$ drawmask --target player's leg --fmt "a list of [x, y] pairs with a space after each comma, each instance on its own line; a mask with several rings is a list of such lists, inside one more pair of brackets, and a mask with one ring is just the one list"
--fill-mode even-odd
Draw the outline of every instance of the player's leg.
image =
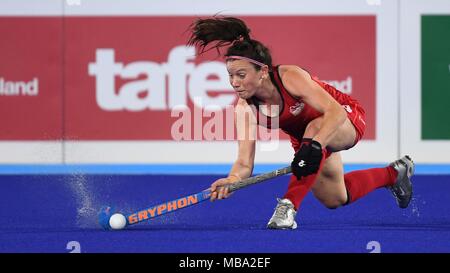
[[[312, 174], [299, 180], [292, 174], [287, 191], [282, 199], [278, 199], [278, 203], [272, 216], [268, 223], [268, 227], [274, 229], [293, 229], [297, 227], [295, 220], [296, 212], [299, 207], [301, 202], [308, 192], [316, 179], [317, 174]], [[334, 134], [330, 142], [331, 147], [327, 147], [330, 151], [335, 151], [349, 148], [353, 146], [356, 138], [356, 134], [354, 128], [348, 118], [343, 124]], [[321, 116], [308, 124], [303, 137], [306, 138], [313, 138], [320, 129], [323, 119]], [[319, 174], [322, 168], [324, 167], [328, 159], [324, 159], [318, 172]], [[331, 161], [335, 161], [332, 158]]]
[[[299, 180], [294, 176], [292, 176], [286, 193], [283, 199], [278, 199], [278, 204], [273, 215], [268, 224], [268, 228], [279, 229], [293, 229], [297, 227], [295, 220], [296, 214], [301, 202], [315, 182], [318, 180], [318, 185], [314, 187], [314, 195], [326, 206], [330, 208], [335, 208], [341, 205], [351, 203], [364, 196], [377, 188], [384, 187], [390, 188], [397, 200], [398, 205], [403, 208], [408, 205], [412, 194], [412, 189], [410, 178], [414, 171], [414, 165], [408, 156], [391, 163], [388, 167], [382, 168], [376, 168], [359, 171], [351, 172], [345, 175], [343, 173], [343, 168], [341, 159], [339, 155], [335, 156], [332, 155], [324, 160], [317, 174], [307, 176]], [[327, 149], [336, 152], [351, 148], [360, 136], [358, 136], [355, 128], [348, 118], [344, 124], [333, 135]], [[304, 136], [312, 138], [321, 127], [322, 118], [318, 118], [309, 124]]]
[[[294, 176], [292, 176], [286, 193], [282, 199], [288, 199], [294, 206], [295, 210], [298, 210], [301, 202], [315, 181], [317, 175], [310, 175], [299, 180]], [[335, 152], [342, 150], [347, 149], [353, 146], [356, 138], [356, 132], [351, 122], [347, 118], [343, 125], [335, 132], [326, 149]], [[328, 158], [325, 158], [317, 174], [320, 174], [322, 169], [327, 164], [326, 168], [328, 173], [335, 171], [339, 173], [332, 176], [335, 177], [343, 176], [342, 164], [341, 160], [337, 161], [333, 157], [333, 153], [328, 153]], [[310, 122], [306, 129], [304, 136], [306, 138], [313, 138], [320, 129], [323, 118], [320, 117]], [[332, 157], [328, 164], [327, 162], [329, 157]]]
[[[344, 175], [342, 161], [340, 156], [333, 153], [326, 161], [321, 171], [319, 172], [312, 190], [315, 196], [327, 207], [332, 208], [336, 208], [345, 203], [341, 203], [345, 199], [347, 204], [352, 203], [376, 189], [385, 187], [391, 190], [400, 208], [405, 208], [408, 206], [412, 196], [412, 185], [410, 179], [414, 172], [414, 164], [410, 157], [406, 156], [399, 159], [385, 167], [381, 168], [374, 168], [350, 172]], [[336, 132], [326, 148], [333, 151], [339, 151], [347, 149], [353, 146], [351, 139], [356, 139], [357, 131], [347, 117], [346, 122]], [[344, 193], [348, 196], [344, 198]]]
[[414, 172], [414, 164], [410, 158], [406, 156], [392, 163], [388, 166], [383, 168], [375, 168], [351, 172], [344, 175], [341, 157], [339, 153], [334, 153], [328, 158], [327, 158], [321, 171], [318, 175], [311, 189], [315, 197], [328, 208], [333, 209], [346, 204], [352, 203], [376, 189], [385, 187], [390, 189], [397, 203], [400, 208], [406, 208], [411, 200], [412, 194], [412, 186], [410, 178]]
[[320, 172], [317, 176], [316, 180], [311, 189], [313, 194], [322, 204], [328, 208], [333, 209], [345, 204], [347, 201], [347, 192], [344, 179], [343, 163], [339, 152], [335, 152], [325, 160], [324, 165]]
[[[385, 187], [391, 190], [400, 208], [405, 208], [408, 206], [412, 196], [412, 184], [410, 179], [414, 172], [414, 164], [409, 156], [405, 156], [393, 162], [386, 167], [380, 168], [374, 168], [350, 172], [344, 175], [341, 157], [333, 155], [325, 161], [323, 169], [319, 173], [313, 188], [314, 195], [326, 206], [331, 208], [335, 208], [341, 205], [344, 188], [348, 197], [346, 204], [352, 203], [376, 189]], [[353, 146], [351, 139], [356, 139], [358, 133], [353, 125], [347, 117], [346, 122], [336, 132], [326, 148], [333, 151], [338, 151], [347, 149]]]

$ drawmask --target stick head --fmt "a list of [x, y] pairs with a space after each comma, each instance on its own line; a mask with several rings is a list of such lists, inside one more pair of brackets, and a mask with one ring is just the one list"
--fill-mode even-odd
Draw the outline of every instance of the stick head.
[[110, 217], [114, 214], [114, 210], [112, 207], [108, 206], [104, 206], [99, 210], [98, 215], [98, 221], [100, 226], [105, 230], [110, 230], [112, 229], [109, 223]]

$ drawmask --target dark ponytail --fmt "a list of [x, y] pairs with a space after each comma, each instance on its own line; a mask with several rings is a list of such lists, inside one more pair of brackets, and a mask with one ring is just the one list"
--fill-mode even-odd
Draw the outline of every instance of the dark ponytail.
[[[272, 60], [269, 49], [260, 42], [250, 38], [250, 29], [246, 26], [245, 22], [240, 19], [232, 17], [212, 17], [214, 18], [202, 19], [197, 19], [190, 27], [191, 35], [188, 42], [188, 45], [193, 45], [199, 48], [199, 54], [201, 54], [212, 49], [216, 49], [219, 53], [219, 48], [226, 46], [229, 46], [225, 55], [226, 56], [241, 56], [249, 58], [265, 64], [269, 66], [269, 69], [272, 65]], [[254, 65], [257, 70], [259, 70], [261, 66]], [[213, 44], [210, 48], [206, 48], [209, 44]]]

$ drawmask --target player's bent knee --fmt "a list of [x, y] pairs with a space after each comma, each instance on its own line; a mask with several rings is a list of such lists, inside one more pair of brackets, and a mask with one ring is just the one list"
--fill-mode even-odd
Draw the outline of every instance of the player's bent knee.
[[346, 203], [341, 200], [335, 199], [330, 199], [328, 200], [321, 200], [321, 202], [326, 208], [331, 209], [336, 209]]
[[326, 208], [331, 209], [336, 209], [341, 206], [339, 205], [341, 204], [334, 203], [326, 203], [324, 204]]

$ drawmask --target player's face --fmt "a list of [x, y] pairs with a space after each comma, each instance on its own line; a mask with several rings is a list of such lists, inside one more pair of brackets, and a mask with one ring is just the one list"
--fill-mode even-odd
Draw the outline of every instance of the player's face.
[[253, 65], [249, 62], [244, 60], [231, 60], [227, 62], [227, 71], [228, 69], [230, 83], [236, 92], [239, 97], [243, 99], [247, 99], [253, 96], [261, 85], [261, 71], [257, 71]]

